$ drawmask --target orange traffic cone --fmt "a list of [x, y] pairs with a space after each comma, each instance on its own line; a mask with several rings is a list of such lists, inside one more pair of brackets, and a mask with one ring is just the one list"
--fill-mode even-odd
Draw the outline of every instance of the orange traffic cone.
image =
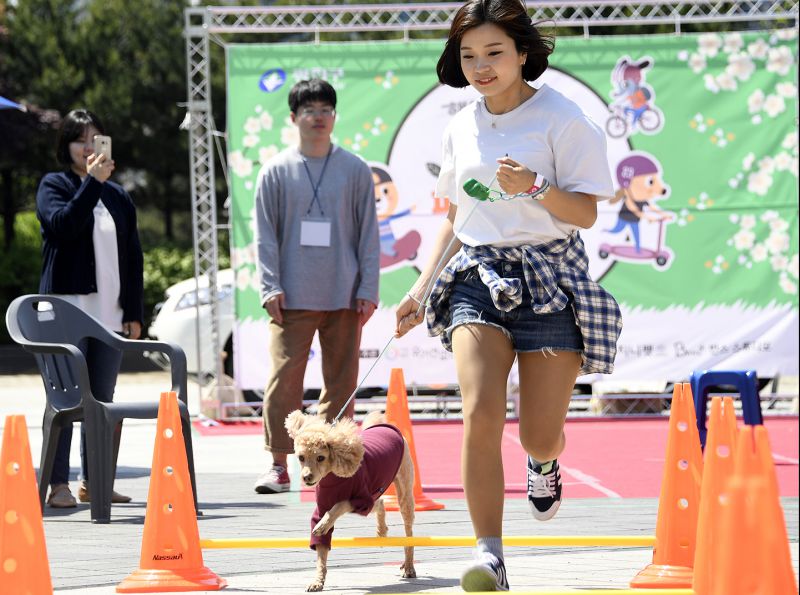
[[672, 400], [664, 471], [660, 493], [655, 545], [652, 563], [638, 573], [630, 583], [631, 588], [691, 588], [700, 498], [700, 491], [702, 475], [702, 456], [690, 386], [686, 383], [675, 385]]
[[[407, 393], [402, 368], [392, 368], [389, 387], [387, 393], [386, 414], [387, 422], [396, 426], [401, 432], [408, 444], [414, 468], [414, 483], [413, 492], [416, 511], [426, 511], [443, 509], [445, 505], [434, 501], [425, 495], [423, 491], [415, 449], [408, 404]], [[393, 511], [399, 510], [395, 488], [393, 483], [384, 494], [384, 501], [385, 509]]]
[[[708, 595], [717, 569], [713, 568], [713, 554], [719, 546], [719, 530], [722, 512], [720, 500], [724, 493], [726, 483], [734, 474], [735, 465], [734, 456], [735, 427], [736, 421], [732, 397], [714, 397], [711, 402], [711, 409], [704, 458], [700, 497], [700, 504], [693, 572], [692, 588], [697, 595]], [[729, 422], [733, 418], [733, 427]]]
[[196, 514], [176, 395], [174, 392], [162, 392], [160, 400], [157, 427], [140, 562], [140, 568], [123, 580], [116, 588], [116, 592], [125, 593], [219, 590], [227, 585], [226, 581], [204, 566], [200, 546]]
[[53, 591], [46, 547], [42, 516], [35, 473], [33, 467], [25, 418], [21, 415], [8, 415], [5, 422], [0, 460], [0, 529], [0, 592], [4, 595], [51, 595]]
[[[798, 592], [793, 571], [784, 514], [780, 503], [778, 486], [766, 429], [763, 425], [741, 427], [737, 441], [736, 460], [734, 479], [740, 483], [736, 487], [742, 494], [727, 494], [733, 508], [738, 507], [730, 521], [730, 527], [723, 522], [722, 528], [728, 531], [728, 537], [722, 534], [721, 539], [732, 539], [742, 547], [738, 551], [722, 548], [714, 562], [721, 572], [734, 572], [736, 580], [723, 583], [729, 589], [709, 592], [735, 595], [747, 593], [777, 593], [789, 595]], [[737, 497], [743, 499], [744, 503], [734, 501]]]
[[[719, 550], [714, 565], [719, 569], [708, 593], [700, 595], [789, 595], [798, 593], [793, 570], [791, 566], [788, 542], [782, 539], [782, 532], [774, 523], [767, 504], [770, 500], [770, 487], [766, 478], [758, 475], [741, 475], [737, 473], [726, 485], [726, 494], [723, 500], [722, 525], [720, 529]], [[744, 441], [747, 437], [739, 436], [739, 442]]]

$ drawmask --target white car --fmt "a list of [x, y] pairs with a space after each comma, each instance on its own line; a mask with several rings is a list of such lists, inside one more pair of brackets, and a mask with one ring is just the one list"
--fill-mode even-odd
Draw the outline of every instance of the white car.
[[[169, 287], [166, 291], [166, 300], [156, 305], [154, 318], [147, 333], [151, 338], [177, 344], [184, 350], [187, 362], [187, 371], [191, 374], [197, 374], [200, 368], [202, 378], [215, 375], [218, 356], [213, 352], [210, 336], [210, 318], [211, 312], [209, 304], [208, 277], [203, 274], [196, 285], [194, 278], [183, 280]], [[217, 272], [217, 293], [219, 317], [219, 334], [220, 348], [227, 353], [224, 363], [225, 373], [233, 377], [232, 331], [233, 323], [234, 277], [232, 269], [224, 269]], [[198, 368], [198, 348], [196, 324], [197, 304], [199, 300], [200, 320], [200, 365]], [[168, 367], [168, 363], [162, 354], [154, 354], [150, 355], [161, 367]]]

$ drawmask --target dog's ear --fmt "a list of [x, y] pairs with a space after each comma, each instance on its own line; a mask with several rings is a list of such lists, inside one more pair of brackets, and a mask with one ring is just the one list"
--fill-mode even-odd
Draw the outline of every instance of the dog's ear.
[[328, 433], [328, 444], [330, 456], [331, 470], [334, 474], [340, 477], [351, 477], [357, 472], [364, 455], [363, 443], [356, 424], [350, 418], [342, 418]]
[[288, 415], [285, 421], [285, 427], [290, 438], [294, 439], [306, 421], [306, 416], [299, 410], [295, 410]]

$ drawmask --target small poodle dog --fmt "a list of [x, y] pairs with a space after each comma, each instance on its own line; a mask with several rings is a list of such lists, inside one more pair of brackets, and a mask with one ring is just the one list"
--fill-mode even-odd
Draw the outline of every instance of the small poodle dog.
[[[381, 495], [394, 482], [406, 536], [411, 536], [415, 513], [413, 494], [414, 468], [407, 443], [398, 429], [386, 423], [383, 415], [372, 411], [364, 420], [359, 434], [357, 423], [345, 417], [332, 426], [319, 417], [306, 415], [299, 411], [288, 414], [285, 424], [289, 435], [294, 441], [294, 449], [301, 466], [301, 478], [306, 486], [316, 486], [316, 507], [311, 520], [311, 534], [310, 547], [317, 552], [316, 577], [308, 586], [306, 591], [319, 591], [323, 589], [327, 571], [327, 561], [335, 522], [344, 514], [352, 512], [366, 516], [375, 507], [378, 537], [386, 537], [388, 530], [385, 519], [385, 509]], [[405, 555], [401, 569], [403, 578], [417, 577], [413, 563], [413, 547], [404, 547]]]

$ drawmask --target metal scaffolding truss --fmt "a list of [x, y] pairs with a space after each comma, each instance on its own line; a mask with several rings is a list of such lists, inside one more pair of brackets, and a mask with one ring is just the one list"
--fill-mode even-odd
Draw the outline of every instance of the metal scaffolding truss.
[[[214, 160], [214, 129], [211, 108], [210, 62], [209, 39], [224, 45], [226, 34], [310, 34], [317, 43], [322, 33], [383, 32], [408, 38], [413, 31], [441, 31], [443, 36], [461, 2], [448, 3], [356, 5], [188, 8], [185, 12], [186, 51], [193, 231], [196, 275], [207, 275], [210, 288], [216, 287], [218, 266], [217, 219]], [[534, 21], [548, 21], [549, 26], [580, 28], [587, 37], [591, 28], [632, 25], [673, 25], [677, 34], [685, 24], [730, 23], [757, 23], [767, 27], [770, 23], [798, 27], [798, 2], [794, 0], [754, 0], [746, 1], [692, 0], [674, 1], [652, 0], [610, 0], [594, 2], [585, 0], [527, 1], [528, 11]], [[208, 291], [212, 316], [210, 331], [213, 353], [220, 353], [219, 316], [216, 291]], [[222, 375], [222, 360], [216, 363], [217, 379]], [[197, 362], [197, 370], [202, 370], [201, 362]]]

